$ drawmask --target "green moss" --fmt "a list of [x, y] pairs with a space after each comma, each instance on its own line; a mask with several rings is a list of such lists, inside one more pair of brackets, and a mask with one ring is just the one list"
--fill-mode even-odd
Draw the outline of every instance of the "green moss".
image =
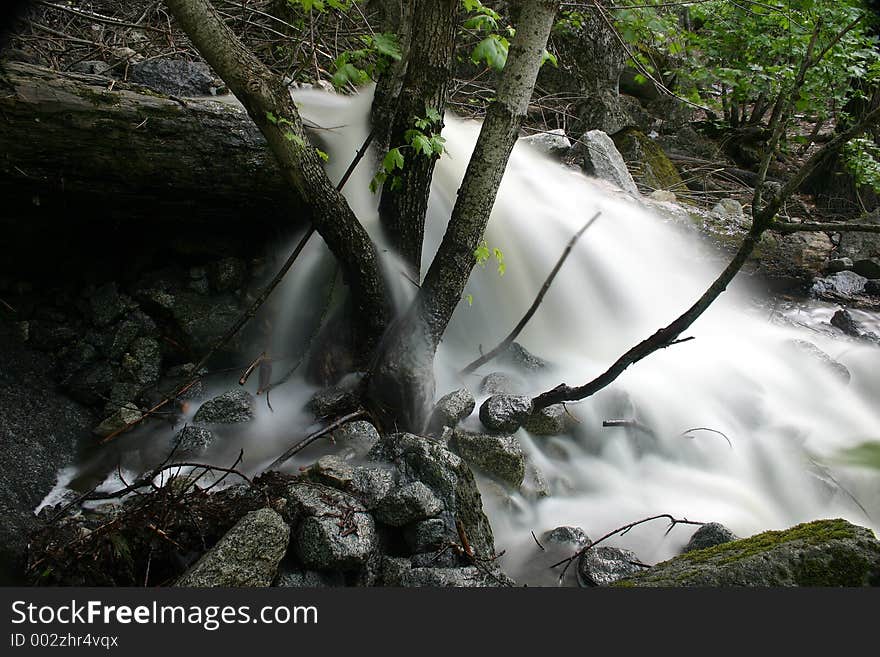
[[653, 189], [680, 190], [684, 188], [684, 184], [677, 169], [663, 151], [661, 147], [639, 130], [634, 128], [627, 128], [615, 134], [612, 138], [631, 170], [634, 178], [639, 182]]
[[90, 88], [84, 88], [79, 91], [79, 95], [97, 107], [106, 106], [117, 106], [120, 102], [118, 95], [112, 92], [105, 90], [98, 91]]

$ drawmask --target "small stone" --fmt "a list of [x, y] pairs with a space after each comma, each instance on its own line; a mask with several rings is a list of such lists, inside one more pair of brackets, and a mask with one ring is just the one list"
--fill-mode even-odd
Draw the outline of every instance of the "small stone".
[[256, 402], [251, 394], [243, 390], [231, 390], [206, 402], [199, 408], [194, 417], [194, 421], [207, 423], [230, 424], [249, 422], [254, 419]]
[[590, 538], [582, 528], [571, 526], [561, 526], [546, 532], [540, 537], [543, 543], [548, 544], [561, 545], [567, 547], [571, 547], [582, 548], [591, 542]]
[[516, 432], [526, 421], [533, 411], [532, 399], [526, 396], [510, 395], [492, 395], [480, 407], [479, 417], [483, 425], [489, 430], [508, 433]]
[[645, 569], [639, 565], [639, 559], [632, 551], [611, 547], [596, 547], [588, 550], [582, 554], [578, 561], [577, 571], [578, 575], [578, 581], [581, 587], [607, 586], [619, 580], [636, 574]]
[[210, 95], [215, 88], [213, 76], [207, 64], [175, 59], [154, 59], [142, 61], [132, 65], [129, 70], [129, 79], [133, 82], [149, 86], [165, 94], [181, 96], [203, 96]]
[[728, 217], [740, 220], [744, 218], [743, 206], [738, 200], [730, 198], [726, 198], [721, 200], [713, 207], [712, 211], [717, 214], [723, 217]]
[[551, 131], [534, 134], [520, 139], [520, 143], [527, 144], [541, 153], [553, 157], [560, 157], [569, 151], [572, 145], [566, 135], [565, 130], [560, 128]]
[[227, 257], [211, 265], [208, 271], [209, 280], [215, 289], [220, 292], [237, 290], [243, 286], [246, 274], [246, 264], [240, 259], [232, 257]]
[[737, 540], [740, 539], [728, 529], [719, 523], [708, 523], [699, 528], [692, 536], [681, 552], [684, 553], [707, 548]]
[[509, 365], [521, 371], [530, 372], [535, 372], [546, 368], [549, 364], [544, 360], [528, 351], [527, 349], [517, 342], [513, 342], [499, 357], [499, 361], [503, 364]]
[[130, 358], [123, 360], [123, 368], [134, 381], [142, 385], [149, 385], [158, 381], [161, 371], [162, 358], [160, 345], [156, 339], [147, 337], [134, 339], [127, 354]]
[[332, 432], [332, 437], [337, 443], [350, 449], [356, 458], [362, 458], [366, 456], [379, 439], [379, 434], [374, 425], [367, 421], [355, 421], [349, 422]]
[[375, 517], [380, 522], [389, 526], [398, 527], [437, 516], [443, 511], [443, 504], [431, 490], [426, 485], [419, 481], [413, 481], [394, 490], [379, 503], [374, 512]]
[[569, 417], [563, 405], [561, 404], [556, 404], [538, 410], [530, 415], [524, 424], [524, 428], [531, 434], [544, 436], [559, 435], [565, 433], [568, 428]]
[[125, 404], [117, 410], [114, 414], [107, 418], [92, 431], [95, 435], [104, 438], [130, 425], [140, 421], [143, 416], [142, 412], [133, 404]]
[[354, 411], [359, 403], [358, 397], [350, 387], [334, 386], [316, 392], [306, 405], [306, 409], [314, 414], [316, 418], [333, 417], [341, 416]]
[[651, 192], [649, 196], [652, 200], [665, 203], [673, 203], [677, 201], [677, 197], [673, 191], [661, 189], [658, 189]]
[[216, 438], [215, 434], [210, 430], [203, 427], [187, 426], [177, 433], [172, 443], [177, 446], [176, 451], [180, 454], [200, 454], [207, 450], [213, 443]]
[[837, 273], [839, 272], [853, 269], [853, 261], [847, 257], [840, 258], [836, 258], [829, 260], [826, 270], [830, 273]]
[[474, 411], [476, 403], [472, 394], [466, 389], [462, 388], [442, 396], [435, 406], [428, 424], [429, 432], [436, 433], [444, 427], [454, 427]]
[[840, 309], [835, 312], [830, 321], [831, 325], [842, 331], [843, 333], [852, 337], [859, 337], [861, 332], [857, 323], [849, 312], [844, 309]]
[[442, 518], [431, 518], [407, 525], [404, 529], [404, 538], [411, 551], [415, 554], [436, 551], [457, 538], [450, 534], [446, 524]]
[[350, 494], [359, 499], [367, 509], [372, 509], [389, 494], [395, 484], [393, 473], [386, 469], [376, 467], [352, 466], [334, 455], [327, 455], [320, 459], [305, 473], [313, 480]]
[[112, 70], [112, 68], [110, 64], [106, 62], [97, 60], [87, 60], [85, 61], [77, 62], [70, 66], [70, 70], [74, 72], [88, 74], [106, 76], [110, 74]]
[[514, 489], [518, 489], [522, 483], [525, 475], [525, 457], [518, 440], [512, 436], [493, 434], [476, 434], [458, 430], [454, 434], [451, 445], [461, 456], [465, 461], [487, 474], [494, 477]]
[[480, 388], [481, 394], [495, 395], [498, 394], [518, 394], [525, 391], [526, 385], [522, 379], [502, 372], [493, 372], [488, 375], [481, 381]]
[[275, 578], [279, 564], [287, 551], [290, 534], [290, 529], [278, 513], [267, 507], [247, 514], [232, 527], [223, 538], [177, 581], [176, 587], [268, 587]]

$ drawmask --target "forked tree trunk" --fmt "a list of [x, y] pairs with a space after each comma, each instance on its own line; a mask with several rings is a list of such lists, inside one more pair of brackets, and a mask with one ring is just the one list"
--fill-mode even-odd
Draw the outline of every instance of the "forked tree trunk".
[[515, 143], [531, 97], [546, 44], [559, 3], [551, 0], [520, 2], [517, 28], [494, 102], [490, 105], [458, 195], [446, 233], [414, 303], [407, 313], [389, 332], [382, 345], [368, 380], [368, 398], [375, 412], [386, 424], [413, 431], [421, 430], [434, 395], [433, 362], [437, 346], [459, 302], [475, 262], [474, 252], [483, 236], [509, 156]]

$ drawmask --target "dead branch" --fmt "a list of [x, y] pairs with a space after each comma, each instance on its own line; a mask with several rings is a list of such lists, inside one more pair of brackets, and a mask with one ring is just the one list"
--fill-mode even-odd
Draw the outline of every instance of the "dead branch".
[[685, 431], [680, 434], [683, 437], [693, 439], [693, 436], [687, 435], [696, 431], [703, 431], [713, 433], [718, 435], [724, 438], [727, 442], [731, 449], [733, 449], [732, 443], [728, 436], [721, 431], [705, 427], [695, 427]]
[[557, 262], [551, 271], [529, 309], [507, 337], [493, 349], [478, 358], [465, 367], [461, 372], [462, 375], [469, 374], [482, 365], [492, 360], [509, 347], [525, 327], [537, 310], [559, 271], [571, 252], [576, 243], [583, 234], [600, 216], [601, 212], [596, 212], [571, 238]]
[[340, 417], [325, 427], [311, 434], [295, 444], [276, 459], [266, 469], [267, 471], [276, 469], [300, 451], [323, 436], [337, 429], [348, 422], [365, 417], [368, 415], [363, 408], [356, 411]]
[[614, 419], [603, 421], [602, 426], [606, 428], [613, 427], [620, 427], [633, 429], [641, 432], [656, 440], [657, 437], [655, 431], [650, 427], [634, 419]]
[[799, 232], [825, 232], [832, 233], [855, 232], [880, 233], [880, 224], [839, 223], [827, 222], [819, 222], [801, 223], [776, 221], [771, 225], [770, 230], [784, 234], [789, 234]]
[[551, 565], [551, 569], [564, 565], [563, 571], [560, 574], [559, 581], [562, 582], [566, 572], [571, 563], [582, 556], [586, 552], [600, 543], [616, 535], [624, 535], [637, 526], [652, 521], [663, 518], [668, 519], [670, 523], [665, 533], [666, 536], [678, 524], [705, 525], [705, 522], [691, 521], [685, 518], [681, 519], [677, 519], [669, 514], [660, 514], [633, 522], [618, 528], [589, 543], [569, 557]]

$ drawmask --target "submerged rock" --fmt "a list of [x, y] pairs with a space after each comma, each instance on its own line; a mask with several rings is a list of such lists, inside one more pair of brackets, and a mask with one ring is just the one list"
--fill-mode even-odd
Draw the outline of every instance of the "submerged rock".
[[479, 416], [482, 423], [488, 430], [509, 433], [515, 432], [526, 422], [534, 409], [531, 397], [516, 395], [492, 395], [480, 407]]
[[513, 342], [509, 346], [498, 358], [499, 362], [525, 372], [533, 372], [545, 369], [548, 365], [547, 361], [531, 353], [527, 349], [517, 342]]
[[278, 566], [287, 551], [290, 530], [279, 514], [267, 507], [247, 514], [221, 538], [219, 542], [177, 581], [176, 586], [182, 587], [269, 587], [277, 574]]
[[737, 536], [723, 525], [714, 522], [705, 524], [696, 531], [682, 550], [682, 553], [690, 552], [707, 548], [737, 540]]
[[565, 408], [562, 404], [554, 404], [532, 413], [525, 422], [524, 427], [530, 433], [543, 436], [558, 435], [566, 432], [568, 428], [569, 417]]
[[503, 394], [519, 394], [525, 391], [526, 387], [525, 381], [518, 377], [502, 372], [492, 372], [482, 380], [479, 388], [481, 393], [490, 395]]
[[244, 423], [253, 420], [255, 416], [255, 399], [251, 394], [243, 390], [232, 390], [213, 398], [202, 405], [195, 414], [194, 421], [207, 423], [228, 424]]
[[805, 340], [790, 340], [789, 344], [802, 353], [812, 358], [816, 361], [828, 367], [843, 382], [848, 383], [851, 378], [851, 373], [847, 367], [833, 358], [814, 344]]
[[216, 436], [212, 431], [204, 427], [190, 426], [186, 426], [175, 436], [173, 444], [177, 445], [177, 452], [182, 455], [199, 454], [208, 449], [214, 443]]
[[582, 554], [578, 560], [577, 568], [578, 582], [583, 587], [607, 586], [627, 577], [631, 576], [645, 569], [640, 563], [638, 558], [632, 551], [618, 548], [600, 546], [588, 550]]
[[522, 483], [525, 475], [525, 457], [519, 441], [513, 436], [493, 434], [478, 434], [458, 430], [454, 433], [450, 444], [465, 461], [484, 473], [496, 478], [512, 488], [518, 489]]
[[618, 585], [655, 587], [672, 586], [736, 586], [759, 587], [794, 586], [880, 586], [880, 543], [869, 529], [853, 525], [842, 519], [816, 521], [799, 525], [783, 531], [769, 531], [747, 538], [687, 553], [657, 565], [635, 576], [622, 581]]

